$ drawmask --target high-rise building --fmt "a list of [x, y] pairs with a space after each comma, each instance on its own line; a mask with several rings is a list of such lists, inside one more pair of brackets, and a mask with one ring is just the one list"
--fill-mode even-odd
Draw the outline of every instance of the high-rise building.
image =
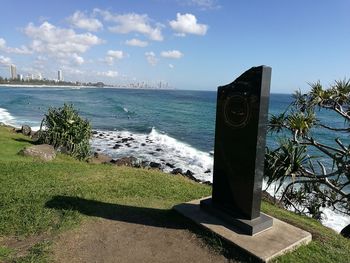
[[12, 64], [10, 67], [11, 80], [12, 79], [16, 79], [17, 78], [16, 67], [16, 66]]
[[58, 70], [58, 81], [63, 81], [63, 79], [62, 70]]

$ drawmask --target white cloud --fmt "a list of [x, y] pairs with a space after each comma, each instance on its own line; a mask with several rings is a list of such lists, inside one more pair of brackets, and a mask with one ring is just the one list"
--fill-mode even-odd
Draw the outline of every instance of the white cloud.
[[125, 53], [124, 55], [123, 51], [117, 50], [108, 50], [107, 55], [103, 61], [109, 65], [110, 65], [110, 66], [114, 64], [115, 60], [119, 60], [124, 58], [125, 57]]
[[99, 38], [91, 33], [77, 34], [74, 30], [70, 29], [60, 28], [53, 25], [48, 22], [44, 22], [38, 27], [31, 23], [28, 24], [24, 31], [27, 36], [32, 39], [31, 48], [34, 51], [38, 53], [47, 55], [47, 56], [56, 58], [67, 63], [71, 62], [76, 64], [80, 64], [84, 63], [84, 59], [79, 55], [86, 52], [91, 47], [102, 43], [103, 41]]
[[1, 49], [6, 48], [6, 41], [2, 38], [0, 38], [0, 47]]
[[162, 41], [163, 37], [161, 31], [161, 25], [157, 24], [154, 26], [151, 25], [151, 20], [147, 14], [138, 14], [134, 13], [120, 14], [113, 14], [108, 11], [98, 9], [94, 9], [94, 13], [100, 13], [105, 21], [113, 22], [117, 24], [108, 28], [111, 32], [123, 34], [127, 34], [133, 32], [140, 33], [146, 36], [150, 39], [156, 41]]
[[185, 14], [177, 13], [177, 19], [175, 20], [170, 21], [169, 23], [172, 29], [177, 32], [177, 35], [181, 36], [185, 36], [186, 34], [205, 35], [207, 31], [208, 27], [207, 25], [203, 24], [199, 24], [197, 23], [197, 19], [194, 15], [190, 14]]
[[179, 52], [181, 51], [175, 50], [171, 50], [167, 51], [163, 51], [161, 52], [161, 56], [167, 58], [179, 59], [179, 58], [183, 57], [183, 53]]
[[5, 39], [1, 38], [0, 39], [0, 50], [1, 50], [7, 53], [22, 54], [30, 54], [33, 52], [27, 48], [28, 47], [22, 45], [20, 48], [15, 47], [17, 48], [9, 47], [6, 44], [6, 43]]
[[169, 68], [173, 69], [174, 67], [174, 65], [172, 64], [167, 65], [169, 66]]
[[84, 62], [84, 58], [80, 56], [75, 53], [73, 53], [72, 58], [73, 62], [78, 65], [82, 65]]
[[110, 71], [102, 72], [97, 72], [97, 75], [100, 76], [113, 78], [118, 76], [120, 74], [116, 71], [114, 71], [108, 70]]
[[2, 56], [1, 54], [0, 56], [0, 64], [8, 66], [8, 65], [12, 64], [11, 58]]
[[109, 50], [107, 53], [108, 56], [118, 59], [120, 59], [124, 58], [124, 54], [123, 51], [117, 50]]
[[141, 47], [145, 47], [148, 46], [148, 42], [139, 40], [139, 39], [134, 38], [130, 40], [126, 40], [126, 45], [133, 46]]
[[74, 27], [87, 30], [90, 31], [98, 31], [98, 30], [103, 28], [103, 26], [101, 22], [97, 19], [95, 18], [89, 17], [84, 13], [80, 11], [76, 11], [72, 16], [68, 18], [68, 20]]
[[39, 52], [56, 53], [83, 53], [87, 51], [91, 46], [97, 45], [102, 43], [102, 40], [96, 36], [90, 33], [78, 34], [72, 29], [64, 29], [57, 27], [53, 25], [48, 22], [44, 22], [38, 28], [31, 23], [26, 27], [24, 31], [28, 37], [33, 38], [32, 46], [33, 50]]
[[154, 52], [150, 51], [152, 52], [145, 52], [146, 59], [150, 65], [155, 66], [158, 62], [158, 60]]

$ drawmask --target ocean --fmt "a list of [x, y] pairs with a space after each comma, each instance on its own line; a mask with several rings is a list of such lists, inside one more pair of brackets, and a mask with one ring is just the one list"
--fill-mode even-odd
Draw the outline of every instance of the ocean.
[[[103, 88], [65, 88], [47, 87], [43, 88], [33, 87], [0, 87], [0, 122], [15, 126], [26, 124], [38, 129], [44, 115], [49, 107], [59, 107], [66, 103], [72, 103], [82, 116], [91, 121], [95, 134], [91, 141], [93, 150], [109, 155], [115, 158], [130, 156], [146, 161], [160, 163], [165, 172], [170, 172], [174, 167], [192, 171], [197, 179], [204, 181], [212, 181], [212, 175], [215, 123], [216, 91], [162, 90], [125, 89]], [[323, 224], [332, 228], [339, 232], [345, 226], [350, 223], [350, 218], [327, 209], [324, 212]], [[291, 95], [285, 94], [271, 94], [269, 113], [274, 114], [283, 112], [292, 101]], [[322, 112], [321, 118], [331, 125], [338, 125], [343, 121], [336, 118], [329, 112]], [[322, 138], [324, 142], [333, 143], [331, 133], [315, 131], [315, 135]], [[277, 141], [273, 134], [267, 136], [267, 146], [275, 147]], [[115, 145], [122, 138], [132, 138], [128, 143]], [[341, 139], [348, 140], [348, 136]]]

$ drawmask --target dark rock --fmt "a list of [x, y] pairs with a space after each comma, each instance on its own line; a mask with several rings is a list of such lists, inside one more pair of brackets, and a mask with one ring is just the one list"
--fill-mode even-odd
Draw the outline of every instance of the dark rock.
[[205, 181], [203, 182], [201, 183], [203, 184], [212, 186], [211, 185], [213, 184], [209, 181]]
[[211, 171], [212, 170], [208, 169], [203, 173], [211, 173]]
[[161, 148], [157, 148], [156, 151], [158, 151], [158, 152], [163, 150]]
[[118, 166], [132, 166], [136, 167], [138, 166], [137, 159], [135, 157], [131, 156], [129, 157], [125, 157], [115, 160], [113, 160], [110, 162]]
[[146, 146], [146, 144], [145, 143], [141, 143], [141, 146]]
[[98, 148], [97, 150], [96, 148], [96, 151], [100, 151], [102, 150]]
[[165, 165], [171, 168], [174, 168], [175, 166], [173, 164], [167, 163]]
[[127, 143], [126, 145], [127, 147], [131, 147], [130, 143]]
[[128, 138], [122, 138], [121, 142], [124, 143], [128, 141]]
[[117, 137], [118, 138], [122, 138], [119, 134]]
[[17, 129], [16, 132], [21, 133], [24, 135], [29, 136], [30, 136], [32, 131], [30, 126], [26, 125], [24, 125], [20, 128], [22, 129]]
[[188, 169], [184, 175], [190, 179], [196, 181], [196, 182], [200, 182], [200, 180], [199, 180], [193, 176], [195, 174], [191, 171], [189, 170]]
[[149, 162], [147, 161], [142, 161], [141, 163], [141, 167], [144, 168], [149, 167]]
[[32, 131], [30, 136], [33, 141], [36, 142], [37, 142], [40, 136], [40, 131]]
[[161, 168], [161, 164], [156, 162], [150, 162], [149, 165], [151, 168], [155, 168], [160, 169]]
[[93, 136], [94, 135], [98, 134], [98, 132], [96, 131], [92, 131]]
[[110, 156], [96, 152], [94, 152], [93, 157], [88, 160], [88, 162], [92, 163], [101, 164], [99, 163], [105, 164], [109, 163], [113, 160], [112, 159]]
[[99, 136], [103, 138], [103, 133], [100, 133]]
[[171, 173], [172, 174], [181, 174], [182, 176], [183, 172], [181, 168], [176, 168], [172, 170]]
[[195, 173], [191, 172], [193, 171], [187, 170], [185, 174], [185, 175], [190, 176], [191, 176]]
[[127, 138], [129, 141], [134, 141], [135, 139], [131, 137]]
[[342, 231], [339, 233], [346, 238], [349, 238], [350, 240], [350, 224], [348, 225], [344, 228], [343, 227]]
[[122, 145], [116, 144], [113, 146], [113, 149], [119, 149], [121, 146]]
[[35, 145], [27, 147], [20, 151], [19, 153], [25, 156], [37, 157], [44, 161], [49, 161], [53, 160], [56, 156], [56, 153], [53, 146], [47, 144], [44, 144], [40, 145]]

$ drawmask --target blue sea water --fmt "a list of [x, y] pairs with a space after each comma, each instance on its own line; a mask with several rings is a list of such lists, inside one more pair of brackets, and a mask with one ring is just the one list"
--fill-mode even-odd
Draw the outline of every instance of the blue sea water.
[[[161, 163], [162, 167], [166, 172], [170, 172], [174, 167], [193, 171], [195, 177], [204, 181], [212, 181], [212, 173], [214, 142], [215, 114], [216, 106], [216, 91], [162, 90], [121, 89], [109, 88], [72, 88], [0, 87], [0, 122], [18, 126], [25, 124], [32, 126], [39, 127], [42, 119], [49, 107], [59, 107], [66, 103], [72, 103], [83, 117], [91, 121], [94, 130], [98, 132], [91, 141], [94, 150], [110, 155], [115, 158], [127, 156], [133, 156], [143, 160]], [[293, 100], [290, 94], [271, 94], [270, 101], [269, 114], [277, 114], [283, 112]], [[321, 117], [328, 125], [340, 127], [345, 124], [331, 112], [322, 112]], [[334, 215], [329, 212], [328, 219], [329, 225], [339, 231], [346, 222], [350, 223], [348, 218], [340, 220], [338, 214], [334, 220]], [[334, 133], [315, 130], [315, 134], [322, 142], [334, 144]], [[277, 146], [277, 141], [275, 135], [268, 135], [267, 144], [272, 147]], [[134, 138], [126, 144], [122, 144], [118, 149], [113, 148], [121, 138]], [[349, 144], [349, 138], [344, 135], [341, 139]]]
[[[27, 124], [34, 126], [39, 126], [40, 122], [50, 106], [55, 107], [61, 106], [65, 103], [72, 103], [79, 110], [80, 114], [91, 121], [94, 129], [105, 130], [125, 130], [140, 133], [150, 133], [153, 128], [177, 140], [185, 142], [199, 150], [208, 151], [213, 150], [216, 100], [216, 92], [210, 91], [164, 90], [105, 89], [97, 88], [76, 89], [58, 88], [11, 88], [1, 87], [0, 92], [0, 108], [6, 109], [18, 125]], [[284, 109], [291, 102], [290, 95], [271, 94], [270, 113], [277, 113]]]

